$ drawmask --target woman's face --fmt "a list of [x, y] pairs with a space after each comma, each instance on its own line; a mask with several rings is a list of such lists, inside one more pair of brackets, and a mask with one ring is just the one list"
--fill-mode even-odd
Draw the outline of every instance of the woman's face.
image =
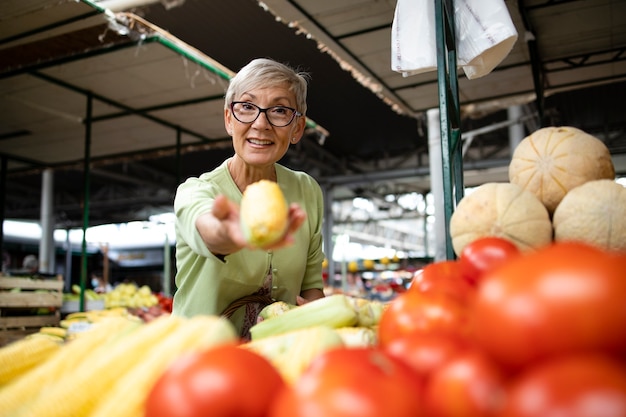
[[[305, 123], [305, 117], [295, 117], [289, 125], [282, 127], [277, 127], [270, 124], [265, 113], [260, 113], [253, 123], [242, 123], [233, 116], [229, 107], [225, 112], [225, 126], [228, 134], [232, 136], [235, 153], [248, 164], [254, 166], [262, 167], [274, 164], [284, 156], [290, 144], [299, 141], [304, 131]], [[296, 108], [296, 100], [294, 95], [285, 85], [266, 88], [260, 88], [248, 91], [238, 97], [235, 97], [235, 101], [241, 101], [251, 103], [263, 109], [274, 106], [281, 106]]]

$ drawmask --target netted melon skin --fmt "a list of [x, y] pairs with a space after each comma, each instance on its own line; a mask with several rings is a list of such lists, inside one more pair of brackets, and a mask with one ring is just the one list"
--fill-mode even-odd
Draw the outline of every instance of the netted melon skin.
[[612, 180], [605, 179], [588, 182], [571, 190], [563, 199], [555, 211], [553, 217], [554, 241], [580, 241], [607, 250], [626, 251], [626, 188]]
[[548, 127], [540, 129], [523, 139], [515, 149], [509, 167], [509, 181], [535, 194], [548, 210], [551, 215], [565, 195], [572, 189], [589, 181], [600, 179], [613, 179], [615, 175], [614, 167], [609, 150], [603, 142], [595, 137], [577, 128], [565, 126], [563, 127]]
[[478, 238], [489, 236], [501, 237], [513, 242], [521, 251], [529, 251], [551, 243], [553, 234], [552, 225], [548, 211], [535, 195], [514, 184], [508, 183], [485, 183], [478, 187], [471, 193], [463, 197], [457, 206], [450, 219], [450, 233], [454, 252], [459, 256], [464, 247]]

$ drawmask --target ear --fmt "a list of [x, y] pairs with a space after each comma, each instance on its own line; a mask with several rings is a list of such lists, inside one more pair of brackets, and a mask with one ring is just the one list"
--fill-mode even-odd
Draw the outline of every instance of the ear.
[[225, 128], [229, 136], [232, 136], [232, 113], [231, 115], [230, 109], [226, 108], [224, 110], [224, 120]]
[[298, 143], [301, 139], [303, 135], [306, 128], [306, 116], [304, 116], [297, 118], [294, 129], [290, 137], [290, 144], [294, 144]]

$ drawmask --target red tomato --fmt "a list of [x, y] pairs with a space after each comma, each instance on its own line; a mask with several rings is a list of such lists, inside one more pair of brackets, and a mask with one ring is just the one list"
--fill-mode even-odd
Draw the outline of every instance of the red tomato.
[[424, 404], [429, 417], [487, 417], [496, 416], [501, 410], [504, 404], [506, 389], [506, 382], [504, 374], [497, 364], [481, 351], [474, 349], [470, 349], [456, 355], [432, 372], [425, 388]]
[[436, 333], [447, 334], [464, 337], [468, 331], [468, 308], [456, 300], [444, 294], [426, 294], [416, 291], [409, 291], [400, 295], [393, 300], [381, 316], [378, 327], [378, 335], [380, 346], [385, 346], [398, 337], [413, 333]]
[[451, 260], [430, 263], [415, 273], [411, 282], [410, 290], [425, 293], [442, 293], [452, 297], [464, 304], [469, 304], [472, 298], [475, 294], [475, 289], [461, 276], [461, 267], [459, 262]]
[[392, 356], [407, 363], [418, 375], [425, 379], [435, 370], [452, 358], [467, 349], [466, 344], [459, 339], [454, 337], [435, 334], [412, 333], [392, 340], [383, 348], [387, 353]]
[[308, 368], [293, 385], [283, 390], [277, 397], [268, 417], [378, 417], [382, 416], [405, 417], [416, 417], [421, 415], [422, 407], [420, 400], [422, 387], [416, 375], [403, 363], [388, 355], [383, 350], [372, 348], [337, 348], [324, 353], [314, 360]]
[[513, 382], [509, 390], [507, 404], [503, 416], [512, 417], [559, 416], [576, 417], [626, 417], [626, 366], [622, 362], [598, 355], [579, 355], [577, 356], [565, 356], [531, 367]]
[[470, 284], [477, 285], [481, 280], [483, 275], [499, 266], [520, 255], [521, 253], [517, 246], [510, 241], [500, 237], [491, 236], [477, 239], [465, 246], [459, 256], [458, 262], [460, 266], [461, 274]]
[[626, 269], [626, 256], [619, 257], [580, 243], [558, 243], [512, 260], [484, 277], [479, 289], [473, 311], [474, 324], [473, 328], [476, 339], [486, 350], [503, 363], [515, 367], [523, 366], [538, 359], [575, 350], [604, 349], [626, 352], [626, 280], [624, 276]]
[[263, 357], [243, 348], [232, 345], [227, 345], [180, 357], [163, 374], [153, 387], [147, 399], [145, 417], [203, 417], [209, 415], [215, 417], [265, 417], [275, 393], [286, 384], [276, 369]]

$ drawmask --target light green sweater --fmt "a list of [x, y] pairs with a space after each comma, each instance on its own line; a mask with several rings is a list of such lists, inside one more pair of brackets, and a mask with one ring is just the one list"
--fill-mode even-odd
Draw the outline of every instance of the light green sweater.
[[[215, 196], [222, 194], [239, 205], [242, 195], [229, 173], [226, 160], [213, 171], [188, 179], [178, 187], [174, 205], [176, 216], [176, 261], [177, 271], [176, 280], [177, 290], [174, 296], [173, 314], [188, 317], [201, 314], [219, 315], [232, 301], [255, 292], [262, 286], [271, 264], [273, 276], [271, 295], [273, 299], [295, 304], [297, 295], [304, 290], [315, 288], [323, 289], [322, 264], [324, 257], [322, 245], [323, 197], [318, 183], [306, 173], [291, 170], [276, 163], [277, 181], [289, 203], [298, 203], [307, 214], [307, 219], [294, 236], [295, 241], [293, 245], [273, 251], [243, 249], [220, 260], [207, 249], [195, 227], [195, 222], [198, 216], [211, 210]], [[243, 318], [243, 307], [230, 318], [239, 331]]]

